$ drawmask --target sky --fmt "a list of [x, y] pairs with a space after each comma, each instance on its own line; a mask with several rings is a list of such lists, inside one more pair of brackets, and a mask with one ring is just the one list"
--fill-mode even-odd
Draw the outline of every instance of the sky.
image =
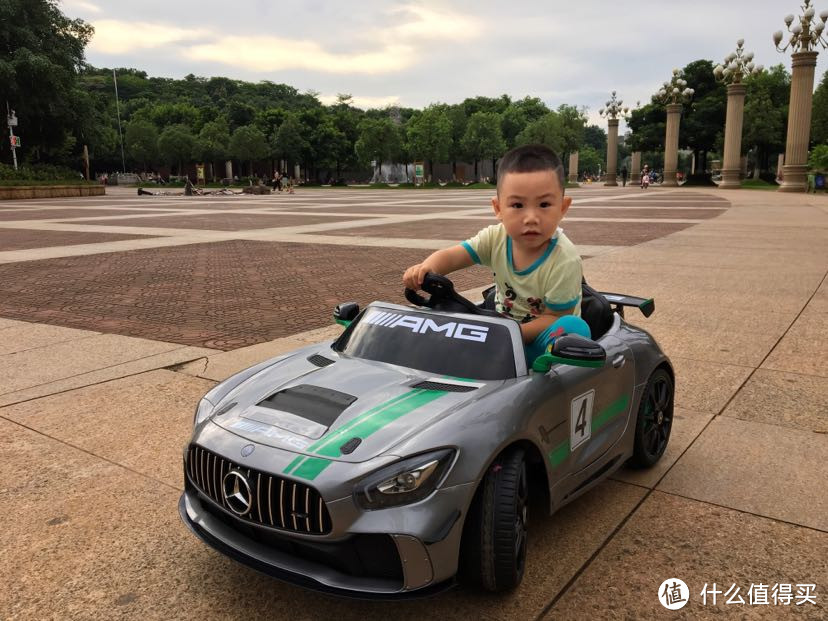
[[[785, 14], [801, 15], [801, 0], [695, 0], [691, 2], [627, 0], [623, 3], [593, 0], [532, 2], [521, 0], [435, 2], [431, 0], [364, 1], [304, 0], [282, 3], [271, 0], [140, 0], [61, 0], [61, 8], [68, 17], [84, 19], [95, 27], [95, 34], [86, 51], [87, 61], [97, 67], [130, 67], [146, 71], [150, 76], [180, 78], [190, 73], [205, 77], [220, 76], [249, 81], [267, 80], [317, 92], [322, 103], [333, 103], [338, 93], [350, 93], [358, 108], [383, 107], [392, 104], [418, 108], [439, 102], [452, 104], [473, 96], [537, 97], [554, 109], [564, 103], [586, 108], [590, 123], [605, 125], [598, 113], [614, 90], [626, 106], [648, 101], [675, 68], [701, 58], [719, 62], [744, 38], [746, 50], [755, 52], [755, 61], [768, 67], [783, 62], [790, 72], [790, 53], [777, 53], [772, 40], [773, 31], [785, 29]], [[828, 49], [818, 56], [816, 84], [828, 68]], [[816, 0], [816, 11], [828, 10], [828, 0]]]

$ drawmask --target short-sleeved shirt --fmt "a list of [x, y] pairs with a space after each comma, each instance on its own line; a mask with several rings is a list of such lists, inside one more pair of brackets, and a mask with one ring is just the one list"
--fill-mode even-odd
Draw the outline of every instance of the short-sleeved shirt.
[[512, 253], [512, 241], [501, 223], [484, 228], [475, 236], [461, 243], [475, 262], [493, 269], [496, 286], [496, 311], [524, 323], [544, 313], [545, 308], [561, 313], [571, 313], [580, 317], [582, 269], [581, 259], [575, 247], [559, 227], [543, 255], [527, 268], [519, 271], [514, 268]]

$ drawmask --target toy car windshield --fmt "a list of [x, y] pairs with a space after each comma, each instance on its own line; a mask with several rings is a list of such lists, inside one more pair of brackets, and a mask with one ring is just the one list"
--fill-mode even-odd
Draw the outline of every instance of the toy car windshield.
[[403, 310], [371, 307], [350, 327], [334, 345], [334, 349], [353, 357], [383, 362], [453, 377], [483, 380], [507, 379], [516, 377], [513, 342], [509, 329], [504, 325], [495, 322], [479, 321], [470, 318]]

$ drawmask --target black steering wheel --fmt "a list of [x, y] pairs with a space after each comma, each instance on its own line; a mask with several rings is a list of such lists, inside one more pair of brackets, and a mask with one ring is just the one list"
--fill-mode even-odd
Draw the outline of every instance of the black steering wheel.
[[429, 294], [428, 300], [414, 290], [406, 288], [404, 292], [406, 299], [413, 304], [444, 312], [457, 312], [500, 317], [497, 312], [479, 307], [469, 300], [457, 293], [451, 280], [443, 275], [429, 272], [424, 276], [422, 287], [423, 291]]

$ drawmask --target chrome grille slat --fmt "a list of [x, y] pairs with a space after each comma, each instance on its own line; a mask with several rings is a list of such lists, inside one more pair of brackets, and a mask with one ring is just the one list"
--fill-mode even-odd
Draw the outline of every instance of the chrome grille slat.
[[310, 498], [310, 488], [306, 486], [305, 493], [305, 522], [306, 532], [311, 532], [310, 521], [310, 506], [309, 502]]
[[273, 521], [272, 510], [272, 493], [271, 495], [273, 477], [268, 475], [268, 513], [270, 525], [272, 526], [274, 525]]
[[[252, 497], [250, 501], [256, 505], [244, 516], [236, 516], [239, 521], [253, 525], [260, 525], [304, 534], [321, 535], [331, 531], [330, 520], [323, 498], [315, 488], [300, 482], [245, 467], [194, 444], [187, 449], [185, 471], [193, 484], [202, 494], [224, 509], [232, 511], [224, 497], [223, 482], [228, 473], [234, 470], [246, 474]], [[285, 514], [290, 511], [290, 520]], [[273, 516], [278, 512], [278, 518]]]

